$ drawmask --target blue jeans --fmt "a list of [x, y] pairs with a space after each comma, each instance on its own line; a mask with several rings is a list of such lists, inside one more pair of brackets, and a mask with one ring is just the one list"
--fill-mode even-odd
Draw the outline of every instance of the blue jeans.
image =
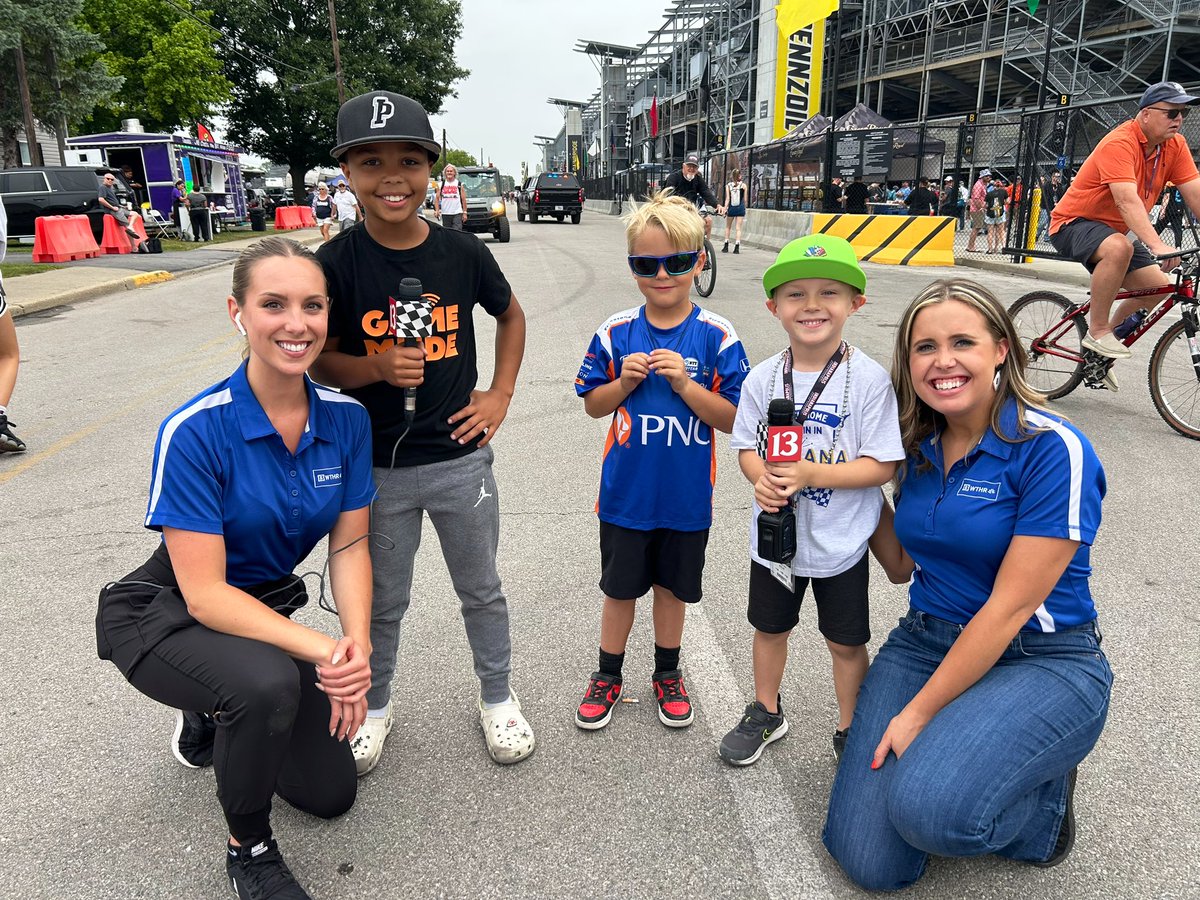
[[879, 770], [869, 769], [874, 752], [889, 723], [925, 685], [963, 628], [911, 609], [878, 652], [860, 690], [848, 743], [833, 785], [822, 841], [853, 882], [871, 890], [896, 890], [912, 884], [923, 874], [929, 854], [954, 857], [993, 854], [1028, 862], [1044, 861], [1053, 851], [1066, 809], [1067, 776], [1098, 741], [1108, 708], [1112, 679], [1096, 622], [1053, 633], [1020, 633], [989, 672], [935, 716], [898, 760], [891, 754]]

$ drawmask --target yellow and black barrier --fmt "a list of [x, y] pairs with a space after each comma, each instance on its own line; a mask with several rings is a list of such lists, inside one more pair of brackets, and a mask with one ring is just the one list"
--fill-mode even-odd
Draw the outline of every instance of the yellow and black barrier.
[[813, 217], [813, 232], [842, 237], [848, 241], [861, 261], [895, 265], [954, 266], [954, 249], [955, 219], [951, 217], [847, 214], [833, 214], [815, 213]]

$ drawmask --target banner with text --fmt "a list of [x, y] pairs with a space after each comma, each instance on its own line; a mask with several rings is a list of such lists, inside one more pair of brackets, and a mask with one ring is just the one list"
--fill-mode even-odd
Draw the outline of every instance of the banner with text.
[[820, 110], [822, 73], [825, 38], [825, 19], [838, 8], [838, 0], [783, 0], [775, 7], [778, 36], [776, 59], [776, 81], [773, 138], [778, 139], [794, 127], [808, 120]]

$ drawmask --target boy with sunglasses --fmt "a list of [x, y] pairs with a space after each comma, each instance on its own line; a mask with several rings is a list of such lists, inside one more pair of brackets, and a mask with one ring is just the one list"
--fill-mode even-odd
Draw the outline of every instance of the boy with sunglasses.
[[[1143, 297], [1129, 298], [1112, 311], [1118, 290], [1147, 290], [1166, 286], [1171, 282], [1165, 273], [1176, 264], [1169, 259], [1160, 267], [1155, 258], [1174, 250], [1160, 238], [1149, 218], [1149, 210], [1156, 203], [1168, 181], [1175, 183], [1193, 215], [1200, 214], [1200, 177], [1186, 139], [1181, 133], [1184, 118], [1200, 97], [1190, 95], [1176, 82], [1160, 82], [1145, 89], [1135, 118], [1116, 127], [1099, 142], [1051, 213], [1049, 240], [1062, 255], [1078, 261], [1092, 273], [1088, 334], [1082, 339], [1083, 348], [1102, 361], [1129, 358], [1132, 352], [1113, 333], [1114, 327], [1148, 301]], [[1101, 386], [1115, 392], [1119, 387], [1109, 362]], [[1131, 232], [1139, 243], [1132, 243], [1126, 235]]]
[[604, 452], [597, 510], [600, 522], [602, 612], [598, 670], [591, 676], [575, 720], [581, 729], [596, 730], [607, 725], [623, 690], [622, 666], [637, 599], [652, 589], [655, 665], [652, 680], [661, 723], [674, 729], [690, 725], [694, 716], [679, 664], [686, 604], [700, 601], [705, 549], [712, 517], [712, 493], [715, 470], [714, 430], [731, 431], [742, 383], [750, 364], [730, 322], [693, 304], [689, 296], [695, 272], [704, 265], [704, 226], [694, 206], [683, 198], [661, 193], [629, 213], [626, 232], [630, 270], [646, 303], [611, 316], [594, 335], [576, 379], [576, 390], [592, 418], [612, 417]]

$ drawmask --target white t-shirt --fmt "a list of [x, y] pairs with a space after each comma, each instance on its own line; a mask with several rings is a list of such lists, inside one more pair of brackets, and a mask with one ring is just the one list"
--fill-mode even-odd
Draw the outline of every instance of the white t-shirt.
[[[896, 397], [885, 369], [855, 347], [834, 373], [805, 424], [803, 443], [804, 458], [811, 461], [841, 463], [868, 456], [882, 462], [903, 460]], [[866, 551], [867, 540], [877, 526], [882, 498], [878, 487], [855, 489], [804, 488], [796, 501], [797, 548], [792, 571], [802, 577], [830, 577], [848, 570]], [[756, 364], [744, 381], [731, 438], [732, 449], [756, 449], [759, 422], [765, 422], [770, 400], [783, 397], [782, 352]], [[816, 381], [819, 372], [793, 372], [794, 398], [797, 409], [803, 404]], [[761, 509], [755, 501], [751, 504], [750, 553], [753, 560], [767, 567], [771, 566], [757, 555], [757, 519]], [[832, 441], [840, 423], [836, 446]]]
[[356, 220], [358, 202], [356, 196], [348, 189], [344, 191], [334, 189], [333, 200], [335, 211], [335, 218], [339, 221]]
[[452, 181], [444, 181], [440, 188], [439, 207], [441, 215], [461, 215], [463, 211], [460, 193], [460, 183], [456, 179]]

